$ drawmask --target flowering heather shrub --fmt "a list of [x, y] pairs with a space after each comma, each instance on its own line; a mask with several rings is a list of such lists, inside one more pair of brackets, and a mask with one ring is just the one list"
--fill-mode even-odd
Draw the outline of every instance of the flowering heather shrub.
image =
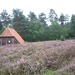
[[59, 70], [58, 69], [58, 74], [66, 74], [71, 75], [75, 75], [75, 57], [72, 62], [67, 66]]
[[[42, 73], [48, 69], [52, 70], [52, 69], [54, 70], [62, 68], [63, 69], [63, 67], [70, 64], [70, 68], [71, 67], [73, 71], [70, 70], [70, 69], [67, 71], [71, 71], [72, 75], [75, 73], [74, 68], [75, 70], [75, 62], [74, 62], [75, 60], [73, 60], [75, 57], [75, 40], [67, 40], [65, 41], [49, 41], [41, 42], [27, 43], [22, 45], [18, 44], [16, 45], [12, 45], [0, 46], [0, 74], [5, 75], [40, 75], [38, 74]], [[71, 63], [67, 63], [71, 61], [72, 61]], [[65, 70], [64, 71], [64, 72], [68, 70], [67, 69]], [[62, 70], [60, 71], [61, 73], [62, 71]]]

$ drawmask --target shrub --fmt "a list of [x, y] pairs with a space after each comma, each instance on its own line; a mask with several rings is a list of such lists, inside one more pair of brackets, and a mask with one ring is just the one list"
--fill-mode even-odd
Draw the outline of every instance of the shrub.
[[[1, 75], [39, 75], [41, 73], [45, 72], [45, 71], [50, 69], [51, 70], [56, 70], [62, 68], [67, 65], [69, 65], [71, 63], [71, 59], [72, 60], [75, 61], [75, 60], [75, 59], [73, 60], [73, 59], [75, 56], [75, 40], [72, 41], [72, 40], [67, 41], [69, 40], [65, 41], [49, 41], [41, 42], [27, 43], [23, 45], [11, 45], [1, 46], [0, 49], [0, 71]], [[75, 62], [71, 65], [70, 66], [70, 68], [68, 67], [66, 68], [69, 68], [69, 69], [65, 69], [71, 72], [72, 70], [72, 73], [75, 73], [74, 71], [75, 69]], [[70, 63], [69, 62], [70, 60]]]
[[61, 35], [60, 38], [61, 41], [64, 41], [65, 39], [63, 35]]

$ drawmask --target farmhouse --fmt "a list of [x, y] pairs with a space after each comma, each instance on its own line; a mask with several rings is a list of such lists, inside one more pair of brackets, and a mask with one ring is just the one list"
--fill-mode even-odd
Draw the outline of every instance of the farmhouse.
[[0, 45], [15, 44], [24, 44], [24, 41], [20, 35], [12, 28], [6, 28], [2, 34], [0, 36]]

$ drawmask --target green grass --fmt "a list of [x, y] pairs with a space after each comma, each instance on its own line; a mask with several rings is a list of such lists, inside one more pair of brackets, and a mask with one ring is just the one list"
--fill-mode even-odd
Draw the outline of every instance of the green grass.
[[70, 69], [69, 71], [65, 71], [59, 74], [58, 74], [58, 70], [60, 69], [56, 70], [48, 70], [41, 74], [41, 75], [71, 75], [73, 70], [73, 73], [75, 69]]
[[49, 70], [44, 73], [40, 75], [56, 75], [56, 71], [50, 70]]
[[[49, 70], [44, 73], [40, 75], [58, 75], [58, 72], [57, 74], [57, 70], [55, 71]], [[59, 74], [60, 75], [71, 75], [71, 74], [70, 70], [69, 72], [65, 71], [67, 72], [63, 72]]]

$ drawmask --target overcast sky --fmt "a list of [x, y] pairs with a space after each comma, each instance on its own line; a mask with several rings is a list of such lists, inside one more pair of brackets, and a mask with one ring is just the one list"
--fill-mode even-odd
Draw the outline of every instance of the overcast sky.
[[4, 8], [5, 10], [6, 8], [7, 12], [11, 14], [13, 8], [17, 8], [22, 9], [25, 15], [29, 14], [30, 11], [32, 11], [37, 15], [42, 12], [43, 12], [48, 15], [50, 10], [50, 9], [54, 9], [59, 16], [61, 13], [68, 14], [68, 15], [75, 14], [75, 0], [0, 0], [0, 11], [1, 13]]

